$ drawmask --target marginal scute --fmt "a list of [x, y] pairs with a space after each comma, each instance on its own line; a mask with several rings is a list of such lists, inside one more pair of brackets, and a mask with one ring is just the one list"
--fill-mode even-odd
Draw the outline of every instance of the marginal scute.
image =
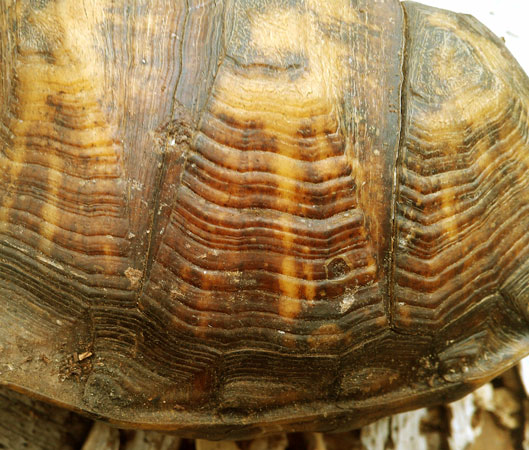
[[389, 391], [392, 387], [399, 379], [401, 375], [400, 372], [388, 367], [370, 367], [366, 369], [362, 369], [348, 373], [343, 374], [340, 381], [341, 394], [347, 396], [352, 395], [363, 397], [368, 397], [374, 393], [380, 394]]

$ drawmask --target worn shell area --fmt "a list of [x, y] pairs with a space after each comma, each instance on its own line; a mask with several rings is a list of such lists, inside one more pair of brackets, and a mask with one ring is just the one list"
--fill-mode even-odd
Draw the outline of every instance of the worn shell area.
[[[334, 429], [357, 426], [384, 414], [459, 395], [520, 358], [527, 347], [527, 270], [524, 228], [527, 199], [527, 80], [501, 45], [483, 29], [449, 14], [408, 4], [405, 13], [398, 1], [232, 0], [221, 2], [152, 0], [14, 1], [0, 3], [0, 382], [121, 425], [168, 429], [209, 438], [242, 437], [279, 430]], [[509, 221], [518, 213], [521, 225], [514, 231], [480, 218], [501, 213]], [[462, 87], [464, 78], [476, 88], [472, 96]], [[464, 274], [460, 282], [449, 282], [454, 271]], [[465, 63], [471, 68], [467, 76], [456, 69]], [[470, 366], [473, 378], [463, 385]]]
[[[81, 7], [60, 0], [45, 2], [2, 2], [2, 77], [0, 255], [3, 382], [115, 422], [199, 433], [210, 437], [242, 436], [303, 421], [308, 428], [336, 401], [358, 395], [369, 398], [401, 382], [404, 372], [380, 355], [372, 359], [367, 348], [396, 346], [389, 335], [387, 291], [392, 183], [400, 123], [400, 94], [403, 35], [402, 11], [397, 2], [238, 1], [228, 2], [129, 2], [83, 1]], [[407, 342], [401, 364], [404, 371], [413, 350]], [[390, 383], [382, 381], [390, 370]]]

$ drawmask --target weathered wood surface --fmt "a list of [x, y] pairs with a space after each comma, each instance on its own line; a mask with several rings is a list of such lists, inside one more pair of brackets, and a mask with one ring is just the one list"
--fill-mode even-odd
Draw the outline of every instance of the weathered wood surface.
[[82, 446], [92, 426], [92, 421], [69, 411], [37, 401], [23, 395], [0, 387], [0, 449], [11, 450], [77, 450]]
[[89, 420], [57, 408], [4, 389], [0, 390], [0, 448], [8, 450], [72, 450], [76, 449], [89, 450], [501, 450], [529, 450], [529, 382], [527, 375], [529, 360], [525, 360], [520, 367], [510, 371], [457, 402], [441, 406], [413, 411], [382, 419], [361, 429], [346, 433], [330, 434], [313, 433], [281, 434], [244, 441], [223, 441], [187, 440], [171, 435], [150, 431], [119, 430], [102, 423], [93, 423]]
[[[338, 431], [365, 424], [387, 414], [460, 397], [513, 365], [529, 351], [529, 168], [528, 134], [529, 82], [500, 40], [471, 18], [396, 0], [79, 0], [1, 0], [0, 5], [0, 382], [119, 424], [175, 431], [186, 436], [243, 438], [281, 431]], [[414, 428], [423, 418], [417, 413], [390, 421], [392, 429]], [[92, 436], [110, 444], [99, 427]], [[320, 435], [311, 435], [315, 446], [322, 445]]]

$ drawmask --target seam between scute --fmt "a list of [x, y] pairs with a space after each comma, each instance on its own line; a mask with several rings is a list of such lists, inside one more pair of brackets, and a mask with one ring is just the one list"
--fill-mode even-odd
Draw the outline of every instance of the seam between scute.
[[[152, 249], [152, 241], [154, 237], [157, 221], [157, 213], [159, 206], [163, 180], [167, 171], [166, 162], [166, 151], [168, 139], [165, 139], [162, 151], [161, 163], [162, 167], [157, 177], [156, 182], [155, 201], [153, 205], [153, 217], [149, 231], [149, 240], [141, 282], [136, 301], [140, 301], [144, 294], [145, 288], [150, 279], [150, 274], [153, 262], [154, 255]], [[202, 108], [194, 114], [198, 118], [193, 124], [194, 130], [190, 139], [190, 146], [192, 146], [198, 133], [204, 112], [207, 107], [213, 91], [216, 79], [225, 56], [228, 45], [228, 41], [226, 27], [226, 19], [229, 8], [228, 1], [222, 4], [224, 8], [223, 12], [221, 36], [222, 34], [222, 47], [218, 59], [217, 66], [214, 72], [212, 81]], [[184, 61], [183, 54], [184, 42], [184, 38], [191, 9], [190, 0], [185, 0], [186, 4], [186, 12], [182, 28], [182, 36], [180, 40], [179, 55], [180, 53], [180, 68], [173, 92], [170, 119], [173, 120], [178, 103], [176, 96], [182, 75]], [[186, 169], [189, 153], [189, 147], [184, 153], [178, 185], [181, 186], [183, 177]]]
[[407, 121], [406, 112], [406, 100], [405, 91], [408, 73], [407, 62], [408, 42], [409, 38], [408, 27], [408, 20], [406, 10], [402, 2], [399, 4], [402, 10], [403, 18], [403, 31], [401, 53], [402, 57], [401, 64], [400, 105], [400, 119], [399, 142], [396, 150], [391, 201], [391, 236], [389, 256], [388, 285], [388, 298], [387, 315], [391, 330], [397, 331], [394, 318], [395, 312], [395, 273], [396, 257], [397, 223], [397, 204], [399, 189], [399, 179], [400, 167], [402, 163], [402, 148], [404, 144], [405, 133], [405, 129]]
[[[148, 230], [148, 242], [141, 281], [140, 287], [137, 292], [136, 298], [136, 302], [140, 301], [144, 294], [145, 288], [149, 280], [154, 257], [152, 247], [154, 237], [154, 233], [157, 223], [157, 212], [159, 207], [160, 199], [162, 192], [162, 185], [167, 171], [166, 164], [167, 139], [165, 139], [161, 151], [161, 167], [157, 174], [155, 182], [156, 186], [154, 194], [155, 198], [153, 203], [152, 216]], [[183, 69], [183, 56], [184, 37], [190, 12], [189, 0], [186, 0], [186, 12], [184, 18], [182, 29], [182, 36], [180, 40], [179, 47], [180, 66], [178, 75], [175, 84], [171, 101], [172, 103], [169, 117], [171, 121], [174, 116], [176, 105], [176, 95]]]

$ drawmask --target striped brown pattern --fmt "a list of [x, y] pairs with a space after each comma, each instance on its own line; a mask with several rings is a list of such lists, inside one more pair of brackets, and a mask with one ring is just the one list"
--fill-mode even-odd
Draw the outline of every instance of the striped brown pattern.
[[528, 82], [500, 42], [472, 19], [395, 0], [179, 0], [84, 0], [80, 2], [9, 0], [0, 3], [0, 382], [120, 424], [170, 429], [191, 435], [240, 438], [281, 429], [341, 429], [364, 424], [384, 414], [456, 397], [485, 381], [527, 353], [528, 253]]
[[409, 14], [409, 52], [417, 56], [407, 61], [406, 118], [398, 180], [394, 319], [397, 327], [409, 333], [435, 333], [478, 308], [487, 308], [489, 303], [507, 303], [507, 299], [500, 298], [505, 280], [529, 257], [529, 155], [527, 79], [517, 67], [500, 42], [473, 19], [414, 5]]
[[[40, 9], [28, 10], [19, 18], [22, 6], [12, 2], [2, 2], [3, 23], [9, 25], [10, 35], [2, 40], [2, 74], [0, 134], [0, 231], [2, 296], [12, 302], [2, 302], [2, 317], [10, 331], [8, 339], [16, 339], [16, 335], [35, 335], [45, 339], [60, 329], [64, 329], [84, 315], [91, 299], [97, 296], [102, 288], [112, 292], [128, 286], [122, 275], [126, 265], [128, 222], [125, 215], [126, 205], [123, 195], [125, 188], [121, 163], [122, 151], [115, 137], [116, 131], [108, 122], [99, 100], [103, 96], [101, 75], [85, 61], [96, 56], [82, 46], [87, 37], [84, 29], [67, 30], [64, 23], [72, 12], [68, 9], [60, 10], [53, 4], [45, 15]], [[92, 327], [85, 315], [86, 328]], [[50, 21], [55, 24], [50, 32]]]
[[[138, 307], [153, 323], [143, 329], [145, 345], [140, 347], [145, 357], [158, 358], [147, 343], [153, 340], [164, 342], [168, 358], [154, 366], [157, 372], [179, 383], [173, 401], [208, 402], [214, 395], [221, 408], [247, 408], [325, 397], [336, 391], [341, 369], [340, 357], [388, 330], [385, 309], [386, 271], [379, 256], [388, 251], [388, 242], [379, 230], [390, 227], [390, 212], [381, 204], [371, 208], [367, 185], [376, 186], [380, 196], [391, 191], [391, 175], [397, 141], [398, 109], [388, 116], [366, 101], [367, 96], [351, 97], [351, 91], [366, 92], [374, 88], [360, 73], [375, 71], [385, 78], [381, 61], [394, 43], [388, 42], [379, 54], [366, 58], [369, 42], [355, 36], [372, 30], [358, 18], [358, 8], [343, 4], [297, 3], [280, 8], [265, 1], [257, 5], [236, 1], [233, 12], [235, 20], [208, 99], [188, 140], [171, 214], [159, 231], [161, 236]], [[360, 117], [370, 117], [374, 123], [387, 123], [394, 140], [381, 143], [389, 131], [366, 128]], [[383, 85], [377, 88], [385, 101], [398, 102], [397, 90], [383, 92]], [[385, 62], [395, 70], [401, 65], [398, 53]], [[373, 160], [374, 170], [368, 173], [361, 168], [361, 160]], [[383, 19], [385, 8], [373, 10], [373, 23]], [[169, 324], [171, 336], [163, 334], [160, 320]], [[292, 34], [292, 27], [303, 27], [307, 31]], [[181, 139], [181, 134], [170, 133], [169, 141]], [[313, 371], [322, 375], [316, 380], [307, 375]], [[198, 356], [194, 364], [188, 364], [190, 354]], [[381, 35], [369, 37], [380, 43]]]

